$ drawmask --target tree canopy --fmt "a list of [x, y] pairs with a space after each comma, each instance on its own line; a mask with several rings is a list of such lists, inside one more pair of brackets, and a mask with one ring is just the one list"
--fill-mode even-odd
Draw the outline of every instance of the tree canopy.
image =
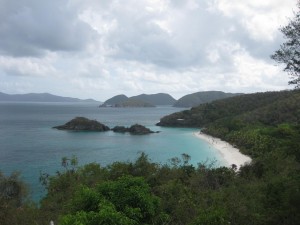
[[295, 88], [300, 88], [300, 9], [300, 1], [298, 1], [298, 11], [299, 12], [295, 13], [295, 17], [291, 20], [287, 26], [281, 28], [281, 32], [283, 33], [286, 40], [280, 47], [280, 49], [275, 52], [275, 53], [270, 57], [276, 61], [276, 62], [285, 64], [284, 72], [285, 71], [287, 71], [291, 76], [292, 80], [289, 81], [289, 84], [293, 84], [296, 85]]

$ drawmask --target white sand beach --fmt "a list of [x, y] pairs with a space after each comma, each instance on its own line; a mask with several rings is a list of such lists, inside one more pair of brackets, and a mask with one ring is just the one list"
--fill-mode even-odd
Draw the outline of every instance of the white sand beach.
[[251, 158], [248, 156], [242, 154], [238, 149], [226, 142], [221, 140], [221, 139], [210, 136], [201, 132], [195, 132], [194, 135], [212, 145], [212, 147], [218, 150], [222, 156], [227, 165], [230, 166], [233, 164], [237, 165], [238, 170], [240, 166], [251, 162]]

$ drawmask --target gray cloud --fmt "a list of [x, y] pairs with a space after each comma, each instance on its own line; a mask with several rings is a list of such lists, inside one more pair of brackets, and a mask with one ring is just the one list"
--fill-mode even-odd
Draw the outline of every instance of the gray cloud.
[[3, 55], [22, 56], [36, 56], [36, 57], [44, 55], [46, 51], [78, 51], [82, 49], [93, 39], [95, 34], [89, 25], [79, 20], [76, 9], [71, 7], [68, 1], [53, 0], [51, 1], [27, 0], [0, 0], [0, 51]]
[[[113, 0], [110, 5], [101, 6], [98, 14], [105, 13], [108, 23], [113, 21], [116, 25], [104, 38], [104, 44], [113, 50], [110, 56], [117, 59], [153, 64], [159, 67], [163, 67], [173, 69], [177, 69], [198, 66], [216, 65], [229, 66], [232, 64], [232, 56], [233, 52], [225, 46], [220, 46], [220, 43], [229, 43], [233, 45], [239, 44], [240, 48], [234, 51], [247, 51], [255, 57], [267, 60], [277, 47], [281, 40], [277, 35], [273, 41], [256, 40], [236, 17], [227, 16], [216, 9], [212, 9], [213, 5], [208, 1], [197, 2], [177, 0], [171, 1], [160, 13], [157, 9], [149, 10], [145, 4], [137, 4], [133, 7], [130, 3], [126, 6], [117, 4]], [[218, 51], [218, 60], [212, 62], [209, 57], [210, 51], [214, 52]]]
[[[117, 22], [117, 26], [108, 36], [106, 40], [108, 45], [115, 50], [112, 56], [116, 58], [120, 58], [124, 60], [132, 60], [144, 63], [150, 63], [160, 67], [173, 68], [187, 67], [200, 62], [205, 62], [205, 54], [204, 50], [206, 45], [206, 36], [213, 36], [213, 28], [205, 33], [201, 30], [201, 26], [207, 22], [203, 20], [207, 20], [206, 15], [195, 15], [200, 12], [193, 12], [195, 17], [193, 18], [183, 12], [183, 14], [175, 8], [168, 8], [166, 11], [158, 12], [154, 8], [153, 11], [148, 11], [145, 5], [136, 5], [137, 9], [133, 11], [129, 8], [116, 7], [111, 13], [118, 16], [112, 18]], [[173, 6], [182, 7], [185, 3], [182, 1], [177, 3]], [[201, 16], [202, 20], [197, 19]]]

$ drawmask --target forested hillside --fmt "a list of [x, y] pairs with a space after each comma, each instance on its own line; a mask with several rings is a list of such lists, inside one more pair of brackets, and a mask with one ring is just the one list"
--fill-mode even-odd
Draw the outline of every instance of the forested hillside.
[[122, 103], [124, 101], [128, 100], [128, 97], [122, 94], [121, 95], [117, 95], [105, 101], [101, 106], [103, 107], [110, 106], [114, 106], [114, 105]]
[[165, 93], [159, 93], [155, 94], [143, 94], [131, 97], [132, 99], [137, 100], [141, 100], [150, 103], [150, 104], [158, 106], [159, 105], [173, 105], [176, 100], [170, 95]]
[[[299, 119], [298, 111], [300, 91], [298, 89], [293, 91], [269, 92], [242, 95], [214, 101], [211, 103], [206, 103], [194, 108], [166, 116], [161, 119], [158, 125], [162, 126], [179, 127], [197, 127], [201, 128], [206, 125], [223, 118], [232, 118], [236, 116], [249, 115], [248, 118], [252, 118], [253, 121], [262, 119], [263, 116], [265, 121], [268, 113], [268, 117], [275, 117], [273, 122], [269, 121], [271, 123], [276, 123], [278, 116], [278, 120], [295, 120]], [[265, 124], [269, 124], [267, 120]]]
[[239, 96], [202, 105], [187, 111], [174, 114], [162, 119], [165, 125], [204, 127], [203, 132], [219, 137], [237, 146], [244, 153], [252, 157], [252, 163], [243, 166], [237, 171], [235, 165], [230, 168], [222, 167], [216, 168], [213, 162], [200, 162], [197, 166], [189, 163], [190, 157], [185, 154], [178, 158], [170, 159], [168, 166], [154, 163], [143, 153], [133, 162], [117, 162], [105, 167], [95, 163], [79, 167], [76, 157], [62, 159], [63, 170], [52, 176], [41, 174], [41, 181], [49, 193], [41, 200], [40, 207], [24, 201], [25, 192], [22, 182], [16, 174], [9, 177], [0, 174], [0, 220], [2, 225], [15, 224], [48, 224], [52, 220], [57, 224], [67, 225], [80, 224], [94, 225], [103, 224], [133, 224], [203, 225], [254, 225], [294, 225], [299, 223], [300, 219], [300, 110], [300, 91], [294, 91], [270, 92]]
[[201, 92], [198, 92], [186, 95], [182, 97], [175, 102], [173, 106], [176, 107], [183, 107], [187, 108], [191, 107], [195, 107], [201, 104], [205, 103], [209, 103], [215, 100], [222, 99], [239, 95], [241, 95], [242, 94], [226, 93], [225, 93], [221, 91], [205, 91]]

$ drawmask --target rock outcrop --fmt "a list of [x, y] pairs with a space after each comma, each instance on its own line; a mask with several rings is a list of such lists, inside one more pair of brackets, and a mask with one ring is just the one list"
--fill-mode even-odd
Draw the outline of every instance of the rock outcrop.
[[127, 128], [123, 126], [114, 126], [116, 127], [112, 128], [113, 131], [118, 133], [122, 133], [129, 132], [129, 128]]
[[122, 133], [129, 132], [130, 134], [137, 135], [141, 135], [153, 133], [159, 133], [157, 132], [152, 131], [148, 128], [147, 128], [144, 126], [137, 124], [135, 124], [128, 128], [123, 126], [117, 126], [112, 129], [115, 132]]
[[63, 125], [52, 127], [59, 130], [64, 130], [83, 131], [99, 131], [97, 132], [109, 131], [110, 129], [110, 128], [103, 124], [95, 120], [90, 120], [84, 117], [77, 117], [75, 118]]

